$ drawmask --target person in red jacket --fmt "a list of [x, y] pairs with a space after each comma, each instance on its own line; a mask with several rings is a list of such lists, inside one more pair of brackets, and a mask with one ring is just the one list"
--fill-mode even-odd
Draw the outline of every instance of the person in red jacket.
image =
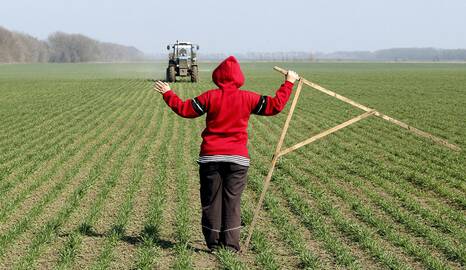
[[250, 160], [247, 147], [248, 135], [247, 131], [248, 123], [251, 114], [266, 116], [271, 116], [277, 114], [283, 110], [291, 94], [294, 83], [299, 77], [294, 71], [289, 71], [284, 82], [276, 92], [274, 97], [261, 95], [254, 92], [238, 89], [244, 84], [244, 77], [239, 64], [235, 57], [229, 56], [213, 71], [212, 80], [219, 88], [207, 91], [194, 98], [183, 101], [171, 90], [169, 84], [159, 81], [155, 83], [154, 88], [157, 92], [161, 93], [166, 104], [179, 116], [187, 118], [194, 118], [206, 114], [206, 127], [201, 135], [203, 140], [201, 146], [199, 158], [200, 192], [202, 211], [202, 230], [208, 248], [213, 251], [221, 247], [235, 251], [239, 251], [240, 230], [241, 226], [240, 209], [241, 194], [246, 184], [247, 172]]

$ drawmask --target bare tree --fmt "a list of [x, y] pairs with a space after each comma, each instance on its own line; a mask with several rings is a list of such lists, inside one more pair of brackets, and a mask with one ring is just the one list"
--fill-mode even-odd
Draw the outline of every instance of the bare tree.
[[135, 48], [116, 44], [100, 42], [80, 34], [68, 34], [61, 32], [57, 32], [50, 35], [47, 41], [41, 41], [31, 36], [24, 34], [10, 31], [0, 26], [0, 62], [7, 63], [42, 62], [79, 62], [102, 61], [131, 61], [144, 59], [144, 54]]

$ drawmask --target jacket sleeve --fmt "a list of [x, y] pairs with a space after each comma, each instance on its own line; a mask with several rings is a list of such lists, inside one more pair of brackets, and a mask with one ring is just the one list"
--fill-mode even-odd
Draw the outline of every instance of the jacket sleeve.
[[207, 102], [208, 96], [207, 91], [199, 96], [192, 99], [188, 99], [184, 101], [179, 98], [172, 90], [171, 90], [163, 94], [163, 98], [167, 105], [177, 114], [182, 117], [187, 118], [193, 118], [198, 117], [202, 115], [207, 112]]
[[294, 84], [286, 80], [277, 91], [274, 97], [266, 96], [261, 96], [257, 95], [255, 99], [254, 106], [252, 113], [257, 115], [270, 116], [275, 115], [282, 111], [286, 105], [287, 101], [288, 101], [292, 91]]

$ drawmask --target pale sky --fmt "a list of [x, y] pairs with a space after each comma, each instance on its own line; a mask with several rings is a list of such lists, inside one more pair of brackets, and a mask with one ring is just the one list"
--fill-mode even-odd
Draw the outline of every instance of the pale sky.
[[298, 51], [327, 52], [345, 50], [373, 50], [396, 47], [466, 48], [466, 0], [307, 0], [255, 0], [234, 0], [226, 1], [216, 0], [164, 1], [134, 0], [1, 0], [0, 9], [0, 25], [9, 29], [26, 33], [44, 39], [54, 31], [83, 34], [99, 40], [134, 46], [147, 53], [163, 53], [167, 43], [178, 40], [187, 40], [200, 44], [202, 52], [226, 53], [256, 51]]

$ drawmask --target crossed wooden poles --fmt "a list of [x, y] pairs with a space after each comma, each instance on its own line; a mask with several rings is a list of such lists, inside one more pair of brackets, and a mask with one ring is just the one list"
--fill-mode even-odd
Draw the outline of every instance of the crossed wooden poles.
[[[431, 139], [434, 142], [456, 151], [460, 151], [461, 148], [431, 134], [413, 127], [405, 123], [381, 113], [371, 108], [365, 106], [316, 84], [301, 77], [298, 82], [298, 86], [287, 117], [274, 153], [268, 173], [265, 179], [261, 195], [255, 209], [254, 214], [244, 246], [244, 250], [248, 251], [250, 241], [262, 207], [266, 192], [270, 184], [274, 169], [279, 157], [280, 157], [337, 131], [368, 117], [374, 115], [399, 126], [412, 132], [419, 136]], [[334, 97], [366, 112], [345, 122], [320, 133], [290, 147], [282, 150], [282, 146], [287, 133], [288, 128], [298, 100], [303, 84], [305, 84], [317, 90]], [[287, 74], [287, 70], [275, 66], [274, 69], [279, 72], [285, 75]]]

